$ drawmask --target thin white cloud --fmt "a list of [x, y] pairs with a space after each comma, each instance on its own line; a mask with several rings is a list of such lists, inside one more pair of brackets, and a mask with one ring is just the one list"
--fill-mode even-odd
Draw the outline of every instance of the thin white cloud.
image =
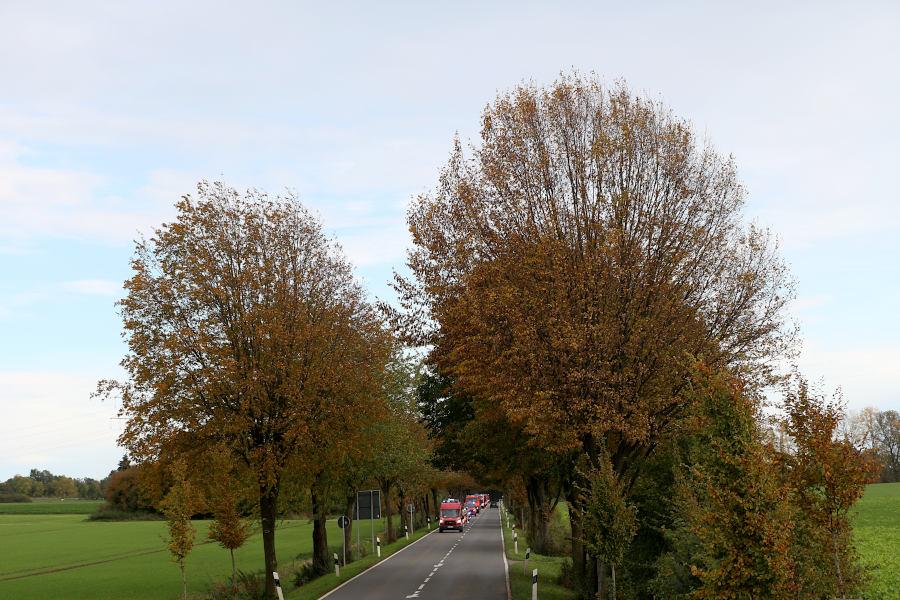
[[815, 294], [811, 295], [798, 297], [792, 304], [793, 310], [798, 313], [802, 313], [816, 310], [826, 306], [834, 299], [830, 294]]
[[[56, 371], [0, 371], [0, 407], [4, 413], [0, 424], [0, 481], [17, 473], [26, 474], [31, 467], [46, 468], [54, 472], [77, 476], [101, 477], [111, 470], [122, 453], [115, 443], [123, 425], [116, 418], [117, 406], [89, 397], [96, 385], [96, 379], [85, 375]], [[105, 457], [105, 464], [97, 462], [97, 456]]]
[[[0, 154], [0, 212], [4, 216], [0, 223], [0, 247], [5, 254], [26, 253], [40, 240], [51, 238], [64, 238], [105, 242], [113, 244], [127, 244], [141, 232], [146, 232], [159, 223], [180, 195], [171, 188], [171, 182], [177, 178], [170, 171], [153, 171], [148, 174], [146, 184], [130, 199], [120, 198], [104, 190], [110, 178], [89, 172], [71, 169], [34, 166], [23, 161], [27, 151], [20, 146], [8, 146]], [[161, 197], [168, 193], [167, 204], [161, 203]]]
[[808, 344], [801, 353], [797, 363], [802, 373], [811, 380], [822, 379], [827, 389], [841, 389], [848, 407], [857, 410], [867, 406], [875, 406], [882, 410], [892, 409], [900, 411], [900, 345], [824, 347], [820, 345]]
[[119, 296], [123, 294], [122, 282], [102, 279], [86, 279], [63, 282], [62, 287], [66, 290], [85, 295], [108, 296]]

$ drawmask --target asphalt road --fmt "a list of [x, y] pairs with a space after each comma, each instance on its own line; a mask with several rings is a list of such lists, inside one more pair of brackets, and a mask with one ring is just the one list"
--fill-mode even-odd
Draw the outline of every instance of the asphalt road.
[[403, 600], [409, 598], [451, 600], [506, 600], [507, 596], [502, 544], [501, 540], [499, 509], [487, 508], [461, 533], [454, 531], [434, 532], [365, 572], [345, 585], [326, 596], [327, 600]]

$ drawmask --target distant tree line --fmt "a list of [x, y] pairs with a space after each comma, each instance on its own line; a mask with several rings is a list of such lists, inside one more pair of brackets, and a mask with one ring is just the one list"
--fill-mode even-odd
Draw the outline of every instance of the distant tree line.
[[869, 448], [878, 458], [879, 462], [882, 466], [880, 476], [880, 482], [900, 482], [900, 413], [895, 410], [880, 411], [873, 407], [866, 407], [860, 411], [848, 413], [840, 428], [841, 434], [854, 442], [857, 446]]
[[103, 498], [103, 491], [108, 478], [99, 481], [92, 478], [74, 478], [63, 475], [55, 475], [47, 470], [36, 469], [31, 469], [29, 476], [15, 475], [4, 482], [0, 483], [0, 494], [15, 494], [32, 498], [46, 497], [61, 498], [76, 498], [98, 500]]

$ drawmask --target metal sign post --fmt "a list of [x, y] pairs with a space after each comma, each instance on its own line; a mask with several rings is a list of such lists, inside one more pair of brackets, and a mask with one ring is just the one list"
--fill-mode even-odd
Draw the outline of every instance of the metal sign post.
[[369, 519], [371, 524], [372, 546], [374, 551], [376, 544], [375, 525], [374, 521], [381, 518], [381, 503], [380, 490], [366, 490], [357, 492], [357, 519]]
[[350, 520], [346, 515], [341, 515], [337, 521], [338, 526], [342, 529], [342, 538], [343, 560], [343, 566], [346, 566], [346, 536], [344, 530], [350, 524]]

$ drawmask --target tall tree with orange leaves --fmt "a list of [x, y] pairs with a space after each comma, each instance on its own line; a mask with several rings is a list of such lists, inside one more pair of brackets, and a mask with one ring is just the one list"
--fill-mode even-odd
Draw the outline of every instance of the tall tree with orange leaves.
[[151, 239], [138, 241], [132, 264], [134, 275], [126, 283], [127, 296], [119, 303], [129, 350], [122, 362], [129, 380], [100, 382], [99, 395], [121, 395], [122, 413], [129, 420], [119, 441], [139, 460], [152, 460], [163, 453], [222, 447], [250, 470], [256, 485], [262, 527], [267, 592], [274, 597], [275, 533], [279, 491], [288, 463], [313, 459], [324, 441], [342, 437], [353, 413], [362, 420], [380, 388], [381, 374], [392, 347], [381, 322], [352, 275], [352, 269], [336, 244], [327, 238], [320, 223], [293, 196], [273, 197], [251, 189], [243, 194], [222, 184], [201, 182], [195, 196], [185, 196], [177, 205], [176, 219], [159, 227]]
[[852, 537], [850, 510], [863, 494], [866, 484], [877, 480], [880, 465], [874, 451], [856, 446], [851, 439], [838, 435], [838, 427], [844, 417], [843, 402], [840, 393], [829, 399], [814, 390], [802, 376], [795, 375], [785, 394], [784, 407], [784, 426], [792, 441], [792, 451], [780, 453], [785, 478], [794, 494], [798, 512], [796, 520], [804, 535], [795, 544], [796, 561], [800, 570], [799, 576], [809, 598], [827, 597], [844, 598], [857, 595], [864, 579]]
[[[510, 422], [521, 426], [534, 446], [562, 456], [583, 451], [593, 458], [606, 451], [626, 490], [663, 432], [683, 418], [687, 403], [682, 396], [696, 356], [716, 368], [728, 368], [749, 382], [770, 381], [772, 361], [790, 350], [793, 332], [784, 326], [784, 312], [792, 287], [771, 235], [742, 221], [744, 194], [733, 161], [698, 141], [690, 125], [657, 102], [634, 95], [623, 85], [606, 86], [596, 79], [571, 74], [544, 88], [524, 84], [500, 96], [484, 110], [480, 141], [467, 156], [458, 142], [434, 190], [415, 200], [407, 215], [415, 246], [407, 260], [414, 279], [396, 281], [404, 305], [400, 321], [420, 343], [434, 345], [439, 368], [464, 391], [504, 411]], [[576, 571], [585, 563], [575, 550]]]

